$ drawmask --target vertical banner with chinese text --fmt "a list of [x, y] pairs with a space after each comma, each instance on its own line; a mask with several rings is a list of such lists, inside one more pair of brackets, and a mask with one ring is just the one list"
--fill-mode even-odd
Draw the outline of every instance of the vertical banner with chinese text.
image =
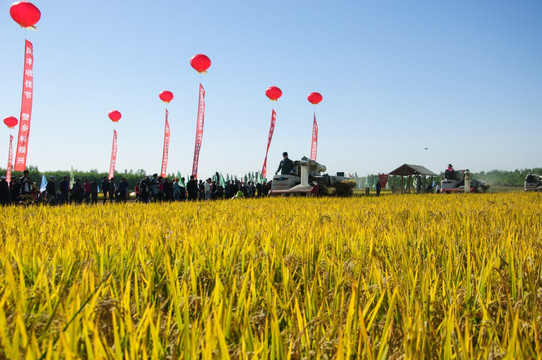
[[205, 91], [202, 85], [200, 84], [197, 121], [195, 145], [193, 163], [192, 174], [196, 180], [197, 179], [197, 175], [199, 159], [199, 156], [201, 148], [202, 140], [204, 125], [205, 101]]
[[113, 141], [111, 157], [109, 175], [109, 179], [113, 178], [116, 164], [117, 152], [117, 134], [116, 130], [114, 130], [113, 137]]
[[312, 160], [316, 161], [317, 150], [318, 134], [318, 127], [316, 119], [315, 114], [314, 115], [313, 127], [312, 136], [311, 151], [310, 160]]
[[261, 175], [264, 178], [266, 178], [267, 165], [267, 161], [268, 153], [272, 139], [276, 123], [276, 113], [273, 108], [272, 113], [272, 115], [268, 138], [266, 153], [263, 166], [262, 168]]
[[11, 177], [13, 161], [13, 149], [12, 145], [13, 137], [10, 133], [9, 149], [8, 152], [8, 161], [6, 173], [6, 180], [9, 184], [11, 181]]
[[159, 175], [163, 178], [166, 178], [167, 174], [168, 155], [170, 138], [170, 129], [168, 121], [168, 111], [166, 108], [165, 127], [164, 140], [163, 149], [163, 153], [161, 171], [161, 175]]
[[21, 107], [20, 120], [14, 170], [17, 171], [24, 171], [26, 167], [26, 163], [28, 150], [28, 141], [30, 129], [33, 93], [33, 47], [31, 42], [25, 39], [25, 54], [24, 67], [23, 86]]

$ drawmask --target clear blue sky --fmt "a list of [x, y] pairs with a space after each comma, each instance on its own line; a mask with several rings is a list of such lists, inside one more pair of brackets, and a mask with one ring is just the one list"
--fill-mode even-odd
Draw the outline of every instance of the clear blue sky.
[[[158, 98], [159, 91], [171, 90], [176, 98], [169, 104], [171, 136], [168, 172], [188, 174], [192, 168], [199, 81], [206, 89], [205, 129], [200, 159], [199, 178], [207, 177], [216, 171], [239, 175], [262, 169], [272, 108], [277, 111], [277, 123], [268, 161], [269, 173], [274, 172], [284, 150], [295, 160], [309, 155], [314, 109], [319, 126], [318, 160], [331, 172], [366, 173], [389, 172], [404, 163], [421, 164], [438, 173], [449, 163], [473, 171], [542, 167], [542, 2], [538, 0], [423, 1], [419, 0], [295, 1], [112, 1], [34, 0], [43, 14], [36, 31], [25, 32], [34, 46], [34, 103], [27, 164], [37, 165], [41, 171], [75, 168], [109, 171], [113, 126], [106, 114], [116, 108], [124, 115], [116, 126], [119, 144], [117, 170], [144, 169], [149, 173], [160, 171], [164, 125], [164, 106]], [[9, 16], [10, 1], [0, 0], [0, 117], [19, 116], [22, 86], [24, 31]], [[198, 52], [210, 56], [213, 65], [203, 77], [190, 68], [189, 59]], [[0, 167], [7, 166], [8, 129], [4, 125], [0, 130]], [[263, 93], [272, 84], [281, 88], [284, 96], [274, 104]], [[319, 91], [325, 99], [315, 108], [305, 98], [311, 91]]]

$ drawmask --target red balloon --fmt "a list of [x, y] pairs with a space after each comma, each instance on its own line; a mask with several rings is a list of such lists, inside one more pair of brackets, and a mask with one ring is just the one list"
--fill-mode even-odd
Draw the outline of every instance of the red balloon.
[[321, 94], [317, 92], [313, 92], [309, 94], [307, 98], [310, 103], [314, 105], [318, 104], [319, 103], [323, 100], [323, 98]]
[[12, 4], [10, 8], [10, 14], [13, 20], [19, 24], [20, 26], [25, 28], [32, 27], [40, 20], [41, 16], [41, 12], [36, 6], [29, 2], [25, 1], [19, 1]]
[[198, 54], [194, 56], [193, 56], [190, 61], [191, 66], [199, 73], [203, 73], [206, 72], [211, 65], [211, 61], [206, 55], [202, 54]]
[[109, 112], [108, 116], [113, 122], [117, 122], [121, 119], [121, 115], [122, 116], [120, 112], [116, 110], [112, 110], [114, 111]]
[[267, 88], [265, 92], [265, 94], [270, 100], [275, 101], [279, 99], [282, 95], [282, 93], [281, 89], [275, 86], [270, 86], [272, 87]]
[[165, 103], [170, 103], [173, 98], [173, 93], [169, 91], [163, 91], [159, 94], [159, 98]]
[[14, 117], [13, 116], [9, 116], [4, 119], [5, 126], [6, 125], [11, 129], [18, 125], [18, 120]]

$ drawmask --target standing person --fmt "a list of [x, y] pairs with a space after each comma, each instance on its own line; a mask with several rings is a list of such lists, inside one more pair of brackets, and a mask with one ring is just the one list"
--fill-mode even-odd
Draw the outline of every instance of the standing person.
[[158, 178], [158, 198], [161, 203], [164, 199], [164, 178], [160, 176]]
[[98, 186], [96, 178], [93, 178], [92, 182], [90, 183], [91, 191], [91, 200], [93, 204], [97, 204], [98, 194]]
[[15, 203], [20, 193], [20, 182], [16, 179], [12, 178], [12, 179], [9, 184], [10, 192], [10, 201], [13, 203]]
[[269, 192], [269, 187], [266, 180], [264, 180], [262, 186], [262, 196], [267, 196]]
[[278, 168], [276, 171], [275, 175], [277, 175], [281, 170], [281, 175], [288, 175], [293, 173], [294, 171], [294, 165], [293, 160], [289, 159], [288, 154], [287, 152], [283, 152], [283, 159], [280, 163]]
[[75, 204], [81, 204], [83, 200], [84, 194], [84, 190], [82, 184], [80, 183], [80, 179], [75, 179], [72, 190], [71, 191]]
[[204, 197], [206, 201], [210, 200], [211, 198], [211, 180], [209, 177], [204, 183]]
[[173, 201], [174, 199], [174, 187], [173, 183], [170, 179], [166, 177], [164, 180], [163, 186], [164, 198], [165, 201]]
[[220, 184], [220, 180], [221, 178], [219, 172], [215, 172], [215, 174], [212, 179], [211, 182], [211, 200], [215, 200], [221, 197], [220, 192], [221, 187]]
[[381, 191], [381, 186], [380, 181], [377, 181], [376, 186], [376, 195], [379, 196]]
[[244, 195], [245, 198], [248, 197], [248, 188], [246, 183], [242, 182], [241, 184], [240, 191], [242, 191]]
[[159, 200], [159, 187], [158, 174], [156, 173], [154, 174], [153, 174], [150, 185], [151, 191], [152, 201], [155, 202]]
[[151, 191], [150, 188], [150, 176], [145, 176], [140, 182], [140, 192], [139, 197], [140, 195], [140, 201], [144, 202], [145, 203], [149, 202], [150, 198]]
[[179, 185], [180, 185], [180, 198], [178, 198], [182, 201], [186, 200], [187, 196], [186, 191], [185, 185], [184, 187], [185, 182], [185, 178], [183, 177], [181, 177], [181, 181]]
[[33, 183], [29, 176], [29, 172], [28, 170], [24, 170], [23, 175], [19, 180], [21, 186], [20, 190], [20, 194], [23, 195], [30, 195], [31, 193]]
[[173, 185], [173, 199], [174, 201], [178, 201], [180, 198], [180, 188], [179, 179], [177, 176], [174, 180]]
[[114, 182], [114, 178], [111, 178], [109, 182], [109, 186], [108, 190], [110, 202], [113, 203], [115, 199], [116, 191], [116, 186]]
[[256, 196], [257, 198], [262, 197], [262, 191], [263, 187], [262, 182], [261, 184], [260, 182], [256, 184]]
[[234, 196], [233, 187], [233, 185], [230, 179], [226, 182], [225, 191], [225, 196], [226, 198], [230, 198]]
[[126, 194], [128, 190], [128, 184], [126, 178], [123, 177], [120, 182], [118, 187], [119, 195], [119, 201], [121, 201], [126, 202], [127, 198]]
[[255, 197], [256, 189], [256, 188], [253, 182], [251, 182], [253, 181], [249, 182], [248, 188], [248, 192], [249, 192], [251, 198]]
[[199, 180], [198, 189], [199, 189], [198, 194], [198, 200], [202, 201], [203, 200], [205, 199], [205, 186], [203, 181], [201, 180]]
[[84, 179], [83, 186], [85, 203], [88, 204], [90, 203], [90, 195], [92, 190], [91, 187], [90, 182], [87, 180], [89, 179]]
[[4, 206], [9, 204], [10, 195], [9, 192], [9, 185], [6, 180], [6, 176], [1, 176], [0, 183], [0, 205]]
[[61, 181], [59, 185], [60, 193], [61, 198], [60, 201], [61, 204], [65, 204], [69, 202], [69, 194], [70, 186], [69, 181], [67, 176], [64, 176], [62, 181]]
[[101, 183], [101, 185], [103, 196], [103, 204], [106, 204], [107, 197], [109, 189], [109, 182], [106, 176], [103, 176]]
[[193, 174], [192, 176], [191, 174], [190, 179], [187, 184], [188, 200], [197, 200], [198, 188], [196, 180], [195, 180]]
[[318, 197], [319, 193], [319, 186], [320, 186], [316, 181], [312, 181], [311, 184], [312, 188], [310, 192], [310, 194], [316, 197]]
[[47, 195], [47, 199], [49, 203], [49, 204], [54, 205], [56, 202], [56, 190], [55, 177], [51, 176], [46, 186]]

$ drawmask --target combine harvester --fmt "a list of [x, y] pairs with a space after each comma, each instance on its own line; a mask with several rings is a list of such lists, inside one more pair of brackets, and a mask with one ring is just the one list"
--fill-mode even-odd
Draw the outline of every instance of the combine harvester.
[[542, 176], [540, 175], [529, 173], [526, 177], [525, 181], [524, 182], [524, 189], [526, 192], [529, 191], [542, 191]]
[[339, 182], [353, 178], [346, 177], [340, 172], [335, 176], [321, 173], [326, 172], [326, 166], [304, 157], [300, 160], [294, 161], [294, 167], [293, 174], [287, 175], [275, 175], [272, 180], [272, 186], [269, 195], [288, 194], [313, 194], [318, 195], [319, 188], [332, 187]]
[[445, 178], [441, 182], [441, 193], [455, 193], [459, 192], [470, 193], [484, 193], [489, 189], [490, 185], [483, 181], [474, 180], [470, 178], [470, 172], [467, 168], [466, 170], [456, 170], [452, 171], [446, 170], [445, 173]]

